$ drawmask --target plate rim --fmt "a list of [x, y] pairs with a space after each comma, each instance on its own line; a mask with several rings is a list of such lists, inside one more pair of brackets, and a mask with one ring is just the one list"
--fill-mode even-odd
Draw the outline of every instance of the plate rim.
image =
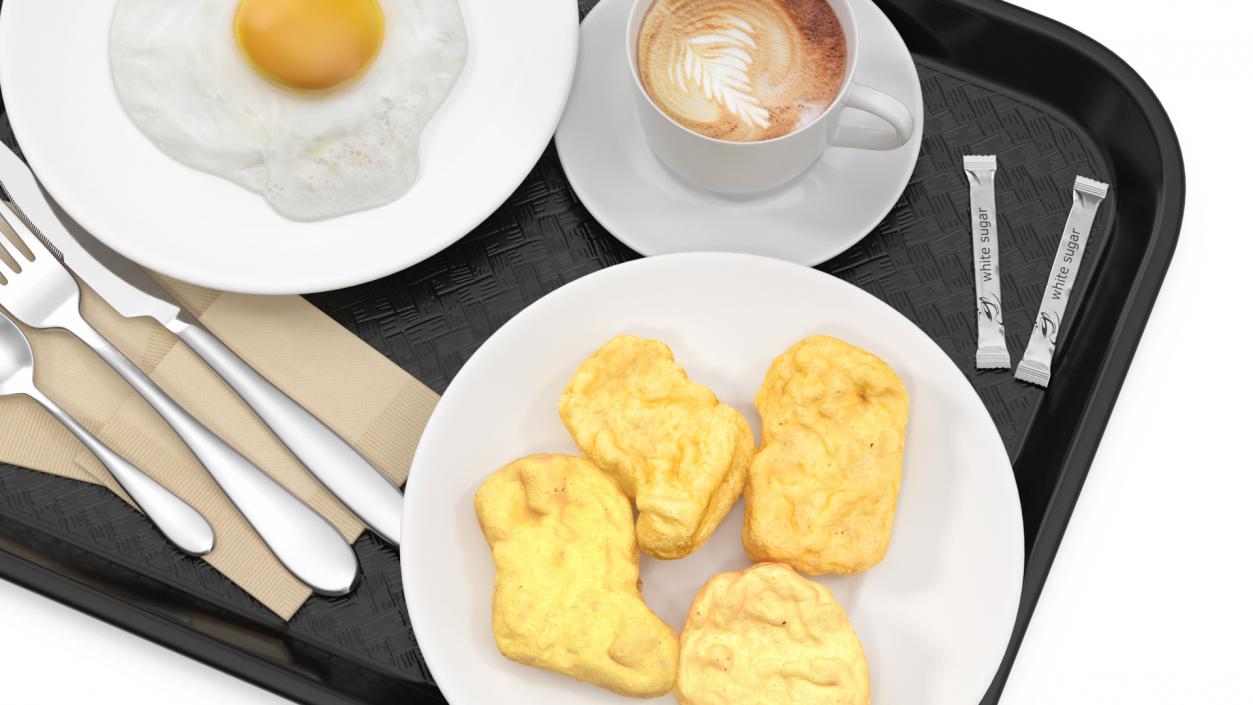
[[[284, 279], [265, 277], [246, 281], [235, 275], [206, 272], [187, 261], [175, 267], [164, 261], [153, 261], [139, 246], [128, 246], [126, 237], [113, 238], [90, 217], [86, 218], [72, 197], [67, 200], [65, 186], [56, 169], [49, 170], [44, 146], [55, 140], [55, 135], [40, 136], [40, 129], [30, 127], [37, 122], [38, 111], [10, 98], [5, 100], [5, 112], [25, 159], [49, 196], [77, 223], [109, 247], [146, 268], [191, 284], [227, 292], [264, 295], [283, 295], [325, 292], [380, 279], [422, 262], [462, 239], [489, 218], [526, 180], [552, 140], [569, 100], [578, 60], [580, 37], [580, 18], [577, 0], [555, 0], [566, 5], [566, 20], [545, 38], [545, 42], [560, 42], [566, 46], [561, 59], [562, 76], [555, 80], [556, 92], [542, 119], [537, 119], [533, 139], [513, 141], [518, 151], [514, 175], [502, 180], [500, 189], [478, 200], [479, 208], [460, 208], [477, 215], [464, 217], [441, 238], [409, 238], [417, 243], [401, 257], [390, 251], [371, 258], [372, 265], [349, 270], [327, 267], [313, 274], [288, 272]], [[14, 55], [15, 8], [38, 0], [9, 0], [0, 6], [0, 91], [14, 83], [14, 75], [36, 62], [24, 62]], [[187, 169], [194, 169], [163, 153], [171, 163]], [[499, 172], [500, 164], [493, 163], [484, 166]], [[474, 189], [475, 193], [484, 194], [483, 189]]]
[[[794, 263], [812, 267], [839, 256], [866, 238], [890, 213], [907, 189], [920, 158], [925, 120], [925, 102], [923, 98], [920, 78], [908, 47], [886, 14], [870, 0], [865, 0], [864, 5], [881, 15], [883, 20], [890, 25], [900, 45], [911, 59], [908, 64], [912, 76], [913, 102], [919, 109], [913, 134], [904, 148], [911, 150], [909, 169], [902, 171], [899, 187], [893, 186], [894, 195], [893, 199], [885, 199], [884, 204], [873, 219], [875, 224], [858, 237], [828, 250], [824, 250], [825, 255], [784, 260]], [[635, 251], [646, 256], [659, 256], [690, 251], [660, 251], [647, 247], [629, 234], [631, 227], [621, 227], [621, 219], [608, 215], [592, 189], [586, 188], [587, 181], [574, 176], [565, 167], [562, 133], [563, 118], [557, 127], [554, 139], [558, 155], [562, 158], [563, 170], [572, 189], [591, 216], [615, 238]], [[586, 63], [582, 61], [583, 48], [593, 43], [583, 41], [582, 36], [586, 22], [610, 3], [630, 0], [599, 0], [583, 19], [580, 28], [580, 64]], [[684, 186], [696, 193], [706, 193], [694, 186]], [[778, 192], [785, 192], [795, 183], [779, 187]], [[737, 250], [718, 250], [725, 252], [755, 255]], [[567, 103], [574, 99], [573, 83]]]
[[[945, 351], [922, 329], [884, 301], [848, 282], [805, 265], [760, 255], [730, 252], [701, 252], [673, 253], [627, 261], [590, 273], [556, 288], [532, 302], [503, 324], [474, 351], [440, 396], [441, 400], [459, 389], [469, 377], [465, 372], [481, 364], [480, 350], [502, 332], [525, 325], [542, 303], [556, 292], [581, 288], [605, 272], [654, 266], [659, 262], [686, 260], [719, 260], [754, 261], [758, 264], [794, 269], [795, 275], [824, 279], [825, 283], [865, 298], [875, 307], [913, 327], [965, 382], [965, 393], [970, 394], [983, 412], [982, 420], [996, 437], [1000, 448], [1004, 447], [994, 422], [977, 393]], [[415, 586], [420, 567], [415, 551], [407, 550], [405, 539], [410, 519], [416, 513], [419, 493], [408, 491], [422, 480], [418, 470], [431, 445], [422, 441], [433, 431], [438, 431], [445, 415], [438, 403], [424, 428], [411, 463], [403, 500], [400, 554], [402, 590], [406, 598], [406, 611], [419, 648], [423, 648], [423, 620], [419, 616], [418, 600], [408, 598], [420, 591]], [[1010, 484], [1013, 510], [1017, 517], [1014, 546], [1016, 559], [1012, 566], [1018, 587], [1013, 596], [1013, 609], [1003, 625], [998, 642], [1009, 648], [1022, 604], [1022, 584], [1025, 572], [1026, 549], [1022, 510], [1012, 463], [1006, 451], [1003, 455], [1003, 470]], [[992, 685], [1004, 656], [983, 665], [984, 676], [979, 682]], [[439, 678], [445, 674], [444, 664], [427, 657], [425, 661], [432, 678], [443, 693]], [[466, 705], [450, 699], [450, 705]]]

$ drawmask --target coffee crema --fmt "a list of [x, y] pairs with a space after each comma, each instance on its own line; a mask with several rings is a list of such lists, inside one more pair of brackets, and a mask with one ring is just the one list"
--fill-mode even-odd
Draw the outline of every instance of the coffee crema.
[[662, 112], [689, 129], [712, 138], [735, 141], [761, 141], [786, 135], [812, 122], [832, 104], [843, 83], [847, 60], [847, 46], [840, 23], [827, 0], [656, 0], [645, 16], [638, 38], [638, 69], [645, 90]]

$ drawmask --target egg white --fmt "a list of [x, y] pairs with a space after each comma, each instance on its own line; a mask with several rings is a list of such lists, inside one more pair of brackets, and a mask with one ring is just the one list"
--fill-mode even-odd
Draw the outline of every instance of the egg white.
[[143, 133], [172, 158], [197, 169], [220, 176], [260, 194], [282, 215], [295, 220], [323, 219], [385, 204], [406, 193], [418, 175], [420, 134], [449, 93], [465, 63], [468, 41], [457, 0], [379, 0], [384, 16], [384, 38], [379, 54], [364, 74], [353, 83], [320, 94], [291, 91], [266, 79], [253, 68], [234, 39], [233, 20], [238, 0], [119, 0], [113, 17], [110, 39], [110, 64], [117, 95], [126, 112]]

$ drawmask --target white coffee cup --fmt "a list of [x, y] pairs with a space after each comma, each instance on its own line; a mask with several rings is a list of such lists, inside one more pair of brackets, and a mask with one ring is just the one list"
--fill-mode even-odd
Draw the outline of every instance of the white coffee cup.
[[[836, 147], [873, 150], [891, 150], [906, 144], [912, 136], [915, 118], [904, 104], [883, 92], [856, 81], [859, 51], [859, 34], [853, 10], [848, 0], [828, 0], [841, 24], [847, 47], [846, 69], [843, 84], [833, 102], [818, 118], [791, 133], [768, 140], [745, 142], [715, 139], [696, 132], [678, 123], [659, 108], [645, 89], [639, 75], [638, 60], [638, 37], [646, 15], [655, 0], [635, 0], [627, 25], [626, 39], [630, 70], [636, 89], [637, 112], [647, 141], [658, 158], [680, 177], [694, 185], [718, 193], [733, 195], [748, 195], [772, 189], [785, 184], [808, 170], [828, 148]], [[847, 108], [865, 111], [884, 121], [891, 129], [871, 129], [842, 125], [841, 118]]]

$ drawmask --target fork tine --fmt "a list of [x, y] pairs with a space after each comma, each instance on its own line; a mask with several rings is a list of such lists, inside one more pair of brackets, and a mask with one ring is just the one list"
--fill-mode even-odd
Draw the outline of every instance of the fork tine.
[[54, 243], [49, 240], [31, 220], [26, 214], [18, 203], [9, 196], [5, 190], [2, 182], [0, 182], [0, 195], [11, 212], [27, 226], [27, 228], [43, 246], [47, 248], [58, 261], [64, 262], [64, 256]]
[[27, 260], [32, 262], [44, 254], [51, 255], [47, 248], [37, 236], [33, 233], [24, 220], [6, 205], [0, 208], [0, 217], [9, 227], [17, 239], [16, 245]]
[[[21, 268], [18, 262], [10, 251], [10, 246], [15, 246], [11, 243], [15, 242], [16, 237], [12, 232], [6, 221], [0, 218], [0, 264], [0, 272], [7, 273], [20, 272]], [[0, 274], [0, 284], [8, 284], [7, 278]]]
[[22, 269], [21, 262], [25, 261], [26, 256], [17, 245], [17, 235], [7, 219], [3, 217], [3, 206], [0, 206], [0, 262], [4, 266], [0, 269], [14, 273], [21, 273]]

